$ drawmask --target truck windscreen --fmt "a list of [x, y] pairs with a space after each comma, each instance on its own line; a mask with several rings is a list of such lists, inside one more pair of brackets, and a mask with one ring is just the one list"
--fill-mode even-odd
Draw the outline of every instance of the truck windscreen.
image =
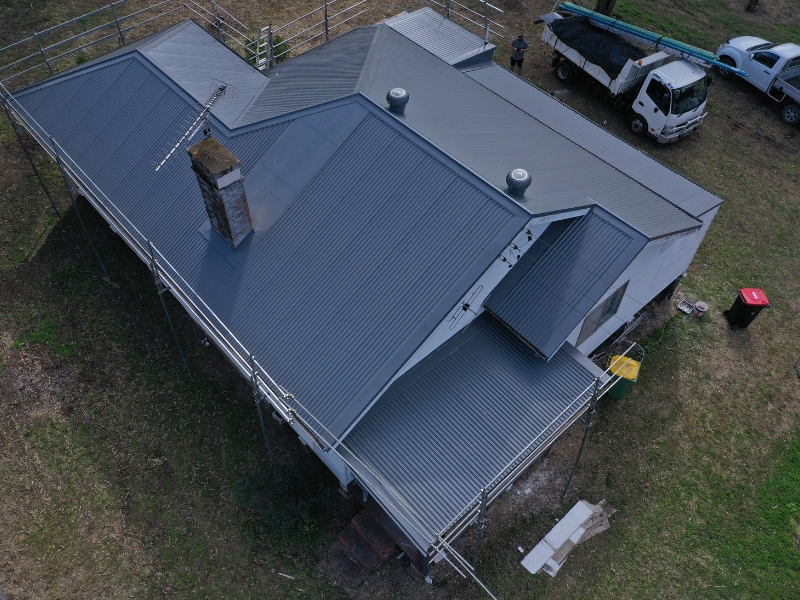
[[703, 78], [690, 85], [673, 90], [672, 114], [680, 115], [693, 110], [705, 102], [707, 94], [707, 77]]

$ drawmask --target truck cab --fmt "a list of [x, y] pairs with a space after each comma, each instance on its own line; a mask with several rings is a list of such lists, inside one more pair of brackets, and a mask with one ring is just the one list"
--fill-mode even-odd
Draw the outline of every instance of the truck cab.
[[633, 102], [628, 117], [628, 127], [634, 135], [648, 135], [653, 137], [660, 143], [673, 143], [687, 135], [699, 126], [704, 117], [708, 84], [708, 78], [705, 72], [697, 66], [684, 61], [675, 61], [661, 66], [649, 73]]
[[[779, 44], [771, 43], [760, 38], [748, 36], [741, 36], [727, 41], [718, 48], [717, 52], [722, 62], [729, 62], [733, 66], [745, 71], [749, 76], [747, 80], [750, 84], [765, 92], [769, 91], [774, 80], [780, 73], [800, 67], [800, 46], [792, 43]], [[724, 78], [730, 78], [733, 74], [726, 73], [721, 70], [720, 75]]]
[[[749, 36], [742, 36], [730, 39], [720, 46], [717, 51], [721, 62], [733, 68], [739, 68], [748, 74], [746, 81], [766, 94], [780, 105], [782, 118], [787, 124], [794, 125], [800, 124], [800, 46], [792, 43], [775, 44], [760, 38]], [[719, 75], [724, 79], [732, 79], [734, 72], [725, 68], [719, 68]]]

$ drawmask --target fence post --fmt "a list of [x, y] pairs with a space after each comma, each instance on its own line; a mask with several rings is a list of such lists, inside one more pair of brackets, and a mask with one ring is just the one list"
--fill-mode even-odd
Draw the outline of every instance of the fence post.
[[52, 135], [50, 138], [53, 151], [55, 154], [55, 158], [71, 200], [72, 204], [81, 226], [98, 261], [104, 273], [103, 280], [113, 287], [120, 288], [119, 284], [113, 282], [107, 269], [99, 254], [99, 253], [83, 220], [77, 205], [74, 190], [69, 180], [62, 160], [58, 151], [59, 147]]
[[119, 22], [115, 7], [113, 1], [110, 4], [114, 18], [118, 31], [119, 37], [122, 45], [124, 46], [126, 42]]
[[473, 571], [477, 569], [480, 548], [485, 527], [485, 517], [488, 500], [487, 494], [485, 488], [481, 490], [481, 506], [477, 521], [478, 531], [478, 536], [476, 544], [475, 556], [473, 563]]
[[256, 42], [255, 61], [256, 68], [260, 70], [260, 45], [262, 37], [262, 30], [259, 26], [258, 34]]
[[220, 39], [223, 43], [227, 45], [224, 33], [221, 26], [221, 22], [217, 12], [216, 7], [213, 0], [209, 0], [211, 6], [216, 28], [218, 32]]
[[274, 59], [273, 35], [271, 21], [268, 25], [268, 68], [272, 68], [274, 62], [273, 57]]
[[155, 251], [152, 242], [148, 239], [148, 243], [150, 254], [150, 266], [155, 282], [158, 294], [166, 317], [175, 342], [191, 383], [197, 383], [189, 366], [188, 361], [182, 349], [177, 333], [170, 315], [163, 295], [169, 288], [165, 286], [160, 276], [158, 265], [155, 255]]
[[484, 8], [484, 46], [488, 45], [489, 41], [489, 33], [488, 10], [488, 5], [486, 0], [483, 0]]
[[449, 19], [450, 19], [450, 0], [446, 0], [445, 6], [446, 18]]
[[328, 6], [328, 2], [329, 1], [325, 0], [324, 7], [324, 18], [325, 34], [325, 38], [326, 42], [329, 41], [329, 29]]
[[594, 388], [592, 396], [585, 420], [585, 431], [577, 457], [564, 491], [562, 495], [562, 498], [566, 496], [579, 463], [588, 435], [596, 405], [599, 398], [600, 379], [599, 377], [595, 379]]
[[254, 355], [250, 353], [251, 380], [254, 398], [266, 447], [270, 458], [271, 465], [274, 466], [275, 464], [274, 456], [268, 438], [261, 408], [261, 403], [262, 397], [259, 389], [257, 372], [256, 372]]
[[34, 36], [36, 40], [38, 46], [48, 68], [52, 76], [54, 72], [44, 50], [44, 49], [36, 32], [32, 30]]
[[23, 141], [18, 123], [14, 117], [12, 110], [6, 103], [7, 102], [4, 98], [0, 97], [0, 102], [14, 129], [16, 136], [44, 191], [48, 198], [53, 209], [57, 216], [58, 222], [62, 219], [61, 215], [55, 204], [53, 199]]

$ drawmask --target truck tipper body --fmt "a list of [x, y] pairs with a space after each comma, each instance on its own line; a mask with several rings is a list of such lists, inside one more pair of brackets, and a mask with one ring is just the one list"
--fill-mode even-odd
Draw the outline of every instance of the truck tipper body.
[[[696, 129], [704, 119], [709, 76], [697, 63], [707, 66], [718, 64], [716, 56], [709, 52], [647, 31], [569, 3], [557, 5], [561, 12], [544, 15], [540, 18], [545, 24], [542, 40], [554, 49], [554, 73], [561, 82], [568, 83], [578, 72], [587, 75], [603, 89], [605, 99], [625, 113], [629, 130], [635, 135], [648, 135], [661, 143], [676, 142]], [[650, 55], [626, 40], [631, 40], [658, 51]]]

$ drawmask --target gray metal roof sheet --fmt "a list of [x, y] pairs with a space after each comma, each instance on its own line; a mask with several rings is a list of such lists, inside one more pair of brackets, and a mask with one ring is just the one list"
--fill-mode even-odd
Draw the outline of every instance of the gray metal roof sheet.
[[[546, 214], [597, 203], [651, 238], [699, 227], [700, 222], [635, 180], [507, 101], [501, 96], [448, 65], [389, 27], [381, 26], [376, 39], [362, 91], [377, 104], [384, 106], [387, 90], [400, 86], [408, 91], [410, 99], [400, 120], [498, 189], [504, 191], [506, 173], [515, 168], [525, 168], [534, 179], [520, 205], [533, 214]], [[571, 111], [568, 116], [580, 127], [591, 125], [587, 120]], [[606, 137], [620, 146], [627, 146], [622, 141]], [[606, 147], [606, 153], [615, 152], [615, 146]]]
[[[136, 52], [125, 57], [42, 84], [19, 94], [18, 99], [48, 134], [53, 134], [66, 151], [164, 256], [280, 384], [295, 395], [334, 435], [341, 435], [528, 220], [525, 211], [495, 192], [360, 95], [237, 136], [215, 125], [213, 134], [242, 161], [255, 214], [259, 214], [278, 182], [264, 177], [263, 170], [280, 171], [283, 213], [256, 224], [257, 230], [244, 258], [226, 256], [225, 247], [209, 243], [203, 229], [207, 216], [186, 152], [180, 151], [157, 173], [154, 167], [180, 131], [181, 124], [200, 107]], [[309, 169], [280, 169], [279, 161], [296, 161]]]
[[[590, 153], [599, 157], [622, 173], [632, 178], [690, 214], [699, 217], [722, 203], [722, 199], [634, 147], [617, 138], [606, 130], [586, 119], [553, 97], [494, 63], [488, 63], [487, 67], [465, 71], [466, 75], [498, 94], [545, 125], [560, 133]], [[615, 213], [627, 220], [628, 213]], [[639, 220], [647, 219], [647, 215], [640, 215]], [[647, 210], [645, 205], [638, 210]]]
[[[499, 474], [510, 464], [516, 465], [536, 449], [549, 433], [581, 412], [586, 403], [580, 403], [563, 412], [602, 372], [570, 346], [566, 346], [549, 363], [542, 359], [489, 314], [485, 313], [476, 319], [454, 340], [394, 384], [386, 394], [387, 400], [373, 408], [344, 441], [345, 448], [373, 470], [403, 499], [415, 509], [422, 522], [440, 532]], [[424, 549], [433, 539], [416, 539]]]
[[548, 243], [541, 238], [514, 267], [505, 280], [495, 288], [485, 302], [484, 306], [526, 340], [548, 359], [553, 357], [572, 331], [608, 290], [647, 242], [647, 238], [600, 209], [595, 208], [584, 216], [573, 220], [554, 241]]
[[388, 19], [384, 23], [449, 64], [458, 67], [470, 65], [491, 59], [495, 48], [493, 44], [484, 44], [482, 38], [470, 32], [436, 12], [429, 6], [410, 13], [403, 13]]
[[224, 96], [212, 107], [211, 112], [229, 127], [233, 127], [237, 119], [258, 93], [270, 81], [267, 77], [244, 60], [240, 56], [211, 36], [193, 21], [188, 20], [172, 28], [167, 33], [140, 47], [139, 51], [202, 106], [222, 83], [226, 83], [228, 88]]
[[258, 94], [236, 125], [242, 126], [348, 95], [354, 92], [372, 43], [376, 26], [358, 28], [346, 34], [284, 62], [269, 70], [270, 83]]

